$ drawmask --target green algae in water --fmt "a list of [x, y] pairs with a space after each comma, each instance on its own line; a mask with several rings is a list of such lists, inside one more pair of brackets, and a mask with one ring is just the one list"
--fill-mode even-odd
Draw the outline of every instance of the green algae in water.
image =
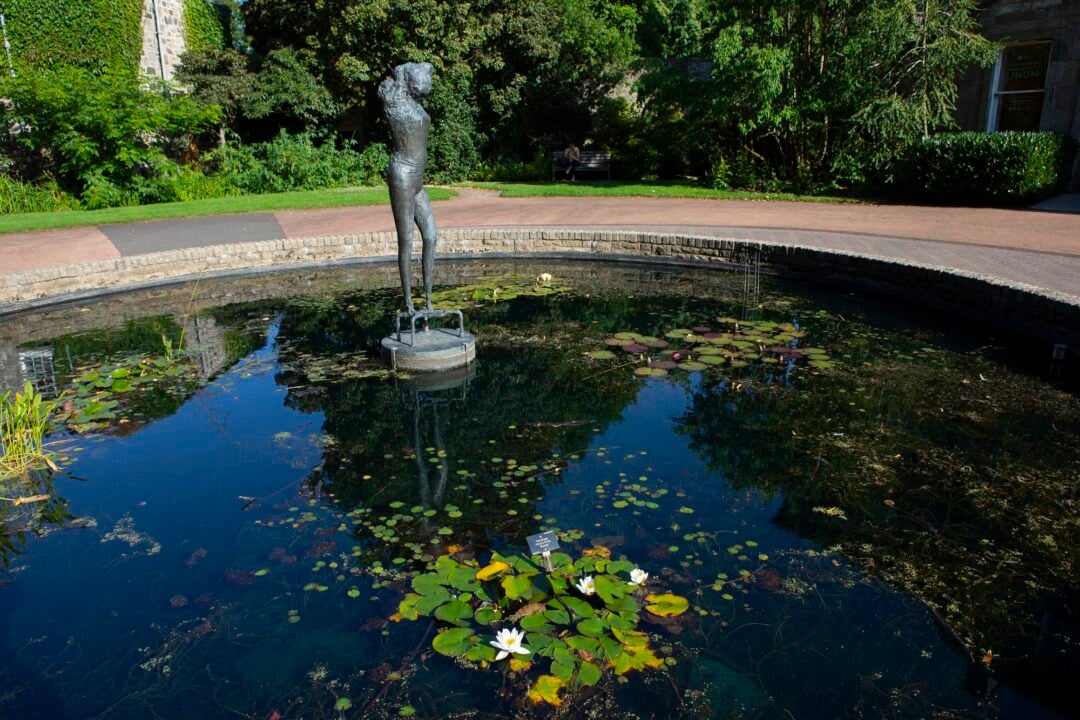
[[[19, 594], [0, 589], [0, 607], [13, 630], [5, 655], [19, 660], [5, 677], [19, 689], [4, 712], [47, 707], [54, 716], [140, 717], [148, 706], [160, 716], [397, 716], [403, 712], [541, 717], [529, 689], [568, 701], [579, 716], [755, 717], [772, 707], [802, 717], [962, 714], [1039, 717], [1068, 707], [1067, 679], [1078, 662], [1067, 608], [1078, 584], [1070, 559], [1079, 539], [1073, 495], [1080, 422], [1076, 397], [1036, 378], [1008, 371], [981, 338], [956, 339], [841, 300], [768, 286], [755, 303], [742, 303], [742, 278], [705, 273], [548, 264], [495, 272], [450, 264], [467, 285], [552, 273], [561, 289], [471, 307], [467, 317], [481, 347], [480, 365], [459, 389], [420, 391], [381, 368], [372, 349], [387, 327], [397, 295], [369, 278], [380, 271], [335, 271], [307, 297], [199, 308], [229, 336], [226, 365], [179, 396], [175, 410], [124, 431], [89, 428], [78, 481], [56, 476], [49, 491], [74, 514], [115, 524], [122, 517], [161, 546], [153, 555], [72, 526], [29, 541], [10, 559]], [[574, 655], [590, 692], [574, 696], [574, 681], [536, 686], [538, 676], [572, 667], [561, 661], [503, 675], [432, 655], [428, 624], [391, 622], [407, 592], [444, 557], [469, 568], [522, 551], [526, 534], [555, 530], [568, 556], [631, 564], [648, 572], [647, 594], [688, 599], [684, 613], [642, 619], [667, 674], [629, 673], [616, 683], [613, 666]], [[462, 575], [432, 594], [433, 631], [461, 623], [476, 602], [474, 579]], [[591, 353], [616, 351], [625, 341], [643, 347], [648, 377]], [[499, 628], [524, 622], [478, 610], [474, 616], [486, 644]], [[685, 373], [669, 354], [689, 341], [698, 349]], [[793, 362], [766, 363], [781, 346], [805, 352]], [[63, 667], [65, 691], [53, 700], [50, 672]], [[110, 346], [109, 359], [151, 351]], [[105, 322], [105, 310], [68, 321]], [[76, 368], [111, 360], [73, 357]], [[83, 574], [68, 576], [74, 556]]]

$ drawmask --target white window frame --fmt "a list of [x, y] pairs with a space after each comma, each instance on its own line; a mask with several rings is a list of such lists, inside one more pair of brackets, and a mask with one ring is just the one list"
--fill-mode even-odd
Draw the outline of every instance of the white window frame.
[[[1051, 39], [1024, 42], [1010, 43], [999, 52], [991, 76], [991, 88], [986, 127], [988, 132], [997, 132], [999, 123], [1000, 97], [1004, 95], [1014, 95], [1043, 93], [1045, 102], [1046, 86], [1049, 76], [1049, 66], [1053, 50]], [[1025, 45], [1051, 45], [1047, 58], [1047, 67], [1044, 76], [1044, 83], [1042, 88], [1037, 90], [1026, 90], [1006, 91], [1000, 90], [1004, 63], [1005, 49]]]

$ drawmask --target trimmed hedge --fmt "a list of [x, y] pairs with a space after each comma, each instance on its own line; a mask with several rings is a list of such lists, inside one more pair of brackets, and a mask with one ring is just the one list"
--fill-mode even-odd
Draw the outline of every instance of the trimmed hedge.
[[1067, 138], [1050, 132], [1004, 132], [988, 133], [964, 132], [939, 134], [922, 140], [911, 148], [902, 177], [903, 188], [907, 193], [927, 201], [958, 204], [993, 205], [1027, 204], [1050, 196], [1060, 191], [1067, 181], [1076, 150], [1075, 144]]
[[55, 68], [61, 66], [79, 66], [98, 73], [107, 68], [134, 73], [138, 72], [142, 45], [142, 0], [6, 0], [2, 3], [14, 64], [18, 72], [39, 72], [43, 68]]
[[228, 43], [230, 34], [226, 25], [229, 15], [229, 9], [211, 0], [183, 0], [186, 50], [191, 53], [210, 48], [223, 49]]

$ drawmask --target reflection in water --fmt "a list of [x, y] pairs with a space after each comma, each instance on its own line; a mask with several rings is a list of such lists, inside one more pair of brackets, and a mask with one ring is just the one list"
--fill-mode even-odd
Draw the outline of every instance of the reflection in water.
[[[450, 475], [450, 464], [443, 436], [440, 410], [445, 414], [460, 419], [467, 396], [469, 380], [475, 375], [475, 362], [450, 372], [422, 374], [406, 380], [398, 381], [398, 385], [408, 403], [412, 415], [413, 437], [419, 483], [418, 492], [420, 503], [425, 510], [442, 509]], [[427, 448], [434, 450], [434, 464], [428, 460]]]
[[[0, 498], [0, 572], [6, 571], [11, 563], [23, 552], [29, 539], [33, 537], [44, 537], [75, 518], [68, 512], [68, 501], [56, 493], [54, 478], [55, 473], [49, 468], [29, 468], [24, 475], [5, 479], [0, 484], [0, 494], [10, 496]], [[92, 521], [83, 519], [72, 524], [77, 527], [89, 527]]]

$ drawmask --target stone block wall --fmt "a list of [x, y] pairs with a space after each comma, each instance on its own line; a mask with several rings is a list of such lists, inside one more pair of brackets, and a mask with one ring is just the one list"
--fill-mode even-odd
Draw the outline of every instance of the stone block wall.
[[[455, 229], [442, 232], [440, 249], [445, 262], [447, 256], [533, 258], [630, 259], [651, 264], [684, 263], [707, 266], [743, 266], [752, 261], [764, 270], [828, 284], [863, 289], [904, 302], [938, 308], [1055, 343], [1065, 343], [1074, 354], [1080, 346], [1080, 304], [1072, 297], [951, 270], [836, 251], [748, 240], [632, 231], [529, 229]], [[55, 301], [59, 296], [75, 299], [107, 291], [128, 289], [163, 282], [212, 277], [234, 272], [297, 267], [316, 267], [334, 262], [393, 261], [397, 248], [395, 232], [375, 232], [349, 235], [288, 239], [176, 250], [0, 275], [0, 315]], [[393, 265], [385, 268], [386, 277], [395, 278]]]
[[140, 64], [140, 72], [147, 76], [171, 81], [186, 48], [183, 0], [144, 0], [142, 24], [143, 32], [142, 54]]

